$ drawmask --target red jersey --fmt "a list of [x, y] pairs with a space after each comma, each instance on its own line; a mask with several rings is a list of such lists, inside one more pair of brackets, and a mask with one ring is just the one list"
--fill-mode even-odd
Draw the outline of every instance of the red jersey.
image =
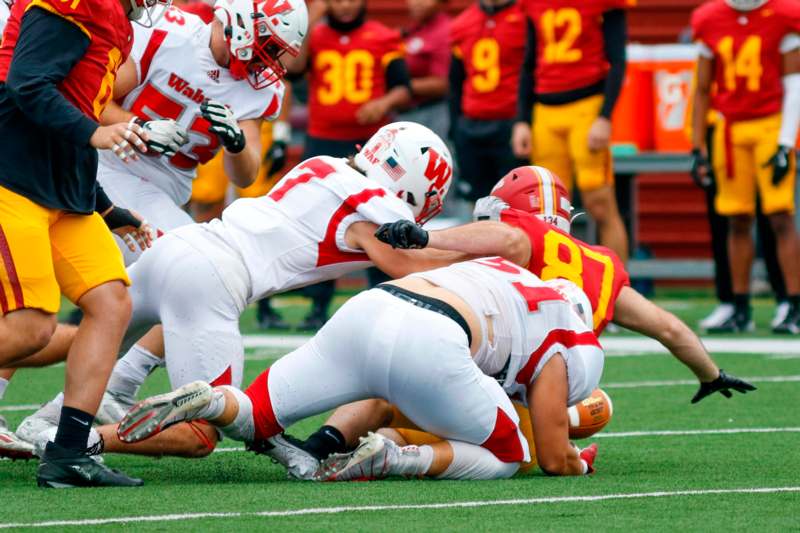
[[712, 107], [720, 112], [729, 120], [747, 120], [771, 115], [781, 110], [783, 93], [782, 80], [782, 55], [780, 48], [782, 39], [790, 33], [800, 33], [800, 3], [795, 0], [771, 0], [757, 9], [745, 12], [735, 10], [727, 5], [724, 0], [714, 0], [701, 6], [694, 11], [691, 18], [691, 26], [695, 38], [713, 53], [713, 67], [715, 87], [712, 97]]
[[481, 120], [513, 119], [516, 114], [517, 89], [525, 52], [527, 25], [522, 8], [517, 2], [493, 15], [488, 14], [479, 7], [477, 3], [473, 3], [451, 24], [450, 40], [454, 55], [462, 60], [466, 74], [463, 85], [461, 106], [462, 112], [466, 117]]
[[400, 34], [375, 21], [368, 21], [356, 29], [347, 33], [338, 32], [326, 24], [316, 25], [309, 38], [311, 63], [309, 73], [309, 117], [308, 134], [314, 137], [339, 140], [366, 140], [382, 126], [389, 122], [385, 119], [377, 124], [359, 125], [356, 119], [356, 112], [366, 102], [383, 96], [386, 92], [386, 67], [392, 61], [402, 57], [403, 52]]
[[86, 115], [97, 120], [111, 97], [118, 67], [128, 58], [132, 44], [132, 26], [118, 0], [18, 0], [12, 8], [0, 48], [0, 81], [5, 81], [19, 34], [22, 19], [26, 11], [33, 7], [41, 8], [74, 24], [91, 40], [86, 52], [58, 87], [63, 96]]
[[536, 27], [536, 37], [537, 53], [535, 79], [535, 93], [540, 94], [565, 92], [591, 86], [603, 80], [607, 75], [609, 67], [606, 57], [602, 26], [603, 14], [610, 10], [630, 7], [635, 5], [635, 0], [524, 0], [526, 13]]
[[588, 245], [531, 214], [509, 208], [501, 213], [501, 221], [524, 231], [529, 238], [531, 245], [531, 256], [527, 269], [544, 280], [559, 278], [568, 279], [577, 285], [585, 292], [592, 306], [594, 333], [599, 336], [609, 321], [613, 320], [615, 303], [621, 289], [629, 283], [629, 277], [623, 264], [614, 252], [604, 247]]

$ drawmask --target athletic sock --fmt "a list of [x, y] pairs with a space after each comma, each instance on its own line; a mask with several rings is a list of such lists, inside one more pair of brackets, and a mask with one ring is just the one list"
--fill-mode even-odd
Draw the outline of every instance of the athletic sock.
[[2, 399], [9, 383], [9, 380], [8, 380], [4, 378], [0, 378], [0, 400]]
[[162, 364], [163, 360], [136, 343], [116, 364], [108, 383], [108, 390], [123, 396], [136, 397], [140, 386], [154, 369]]
[[94, 416], [81, 410], [66, 406], [61, 409], [61, 414], [54, 442], [62, 448], [81, 451], [86, 449], [89, 435], [94, 420]]
[[345, 438], [341, 432], [333, 426], [326, 425], [321, 427], [305, 441], [303, 448], [317, 459], [321, 461], [328, 457], [332, 453], [344, 453], [348, 451]]
[[749, 318], [750, 314], [750, 293], [745, 293], [743, 294], [734, 294], [734, 302], [735, 312], [738, 314], [746, 314]]
[[[791, 312], [792, 311], [800, 310], [800, 295], [789, 295], [787, 298], [789, 304]], [[0, 382], [0, 398], [2, 398], [2, 385]]]
[[430, 468], [434, 457], [434, 452], [432, 447], [428, 445], [418, 446], [409, 446], [401, 447], [401, 452], [399, 455], [397, 464], [392, 469], [393, 474], [405, 476], [422, 476], [426, 474]]

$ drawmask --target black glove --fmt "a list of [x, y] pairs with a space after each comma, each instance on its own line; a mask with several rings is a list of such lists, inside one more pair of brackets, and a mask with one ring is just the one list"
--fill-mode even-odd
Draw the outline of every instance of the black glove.
[[773, 167], [772, 184], [776, 186], [780, 184], [789, 172], [790, 166], [791, 148], [786, 146], [779, 145], [776, 152], [763, 166], [764, 169], [771, 166]]
[[381, 225], [375, 233], [375, 237], [382, 242], [390, 245], [394, 248], [409, 249], [419, 249], [424, 248], [428, 245], [429, 237], [428, 232], [413, 222], [406, 220], [398, 220], [398, 221]]
[[718, 378], [710, 382], [701, 382], [699, 389], [690, 402], [693, 404], [718, 391], [727, 398], [732, 398], [731, 389], [743, 394], [749, 391], [757, 390], [756, 387], [745, 381], [734, 376], [726, 374], [724, 370], [720, 369]]
[[287, 160], [287, 144], [283, 141], [275, 140], [265, 155], [265, 162], [271, 163], [268, 174], [270, 177], [280, 172], [285, 167]]
[[692, 149], [691, 154], [691, 162], [690, 175], [697, 186], [703, 189], [708, 189], [712, 187], [714, 179], [713, 173], [707, 157], [698, 149]]
[[108, 228], [112, 231], [119, 228], [127, 226], [131, 226], [138, 229], [142, 226], [143, 221], [137, 218], [127, 209], [116, 206], [113, 206], [111, 209], [103, 218]]
[[230, 108], [218, 101], [207, 99], [201, 103], [200, 109], [202, 117], [211, 123], [209, 131], [216, 134], [228, 152], [233, 154], [241, 152], [245, 147], [245, 136]]

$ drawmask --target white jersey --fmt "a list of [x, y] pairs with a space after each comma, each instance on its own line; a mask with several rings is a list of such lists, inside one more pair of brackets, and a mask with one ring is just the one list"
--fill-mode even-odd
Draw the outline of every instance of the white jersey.
[[352, 168], [345, 159], [322, 156], [306, 160], [287, 173], [265, 197], [238, 199], [224, 210], [221, 219], [204, 224], [178, 228], [174, 234], [202, 250], [220, 239], [240, 257], [249, 276], [248, 303], [266, 296], [338, 277], [373, 264], [362, 250], [350, 248], [345, 241], [346, 230], [355, 222], [366, 221], [379, 225], [401, 219], [414, 220], [410, 207], [392, 193]]
[[231, 108], [237, 120], [264, 118], [271, 121], [279, 115], [285, 87], [281, 81], [257, 92], [247, 81], [234, 79], [228, 69], [220, 67], [214, 59], [209, 46], [211, 28], [198, 17], [171, 7], [153, 29], [134, 24], [134, 42], [130, 56], [136, 67], [139, 84], [123, 100], [122, 107], [143, 119], [172, 118], [189, 131], [190, 141], [172, 158], [146, 156], [126, 164], [109, 151], [101, 151], [99, 172], [103, 173], [103, 167], [128, 173], [150, 181], [166, 192], [177, 205], [184, 205], [189, 199], [197, 165], [211, 160], [221, 147], [218, 137], [208, 130], [209, 124], [200, 114], [200, 104], [207, 98], [218, 100]]
[[475, 356], [475, 362], [484, 373], [497, 377], [509, 395], [514, 396], [521, 392], [524, 398], [526, 386], [535, 380], [548, 360], [558, 352], [566, 361], [568, 377], [568, 404], [573, 405], [589, 396], [599, 383], [603, 368], [604, 354], [596, 337], [562, 296], [529, 271], [499, 257], [494, 257], [465, 262], [426, 272], [413, 274], [456, 294], [464, 300], [482, 321], [488, 316], [492, 316], [495, 336], [493, 347], [489, 345], [484, 331], [484, 344]]
[[2, 35], [5, 27], [10, 16], [10, 11], [9, 7], [4, 0], [0, 0], [0, 35]]

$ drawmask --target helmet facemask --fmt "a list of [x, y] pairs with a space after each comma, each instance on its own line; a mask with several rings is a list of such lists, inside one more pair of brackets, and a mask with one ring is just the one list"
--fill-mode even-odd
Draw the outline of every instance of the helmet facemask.
[[734, 9], [740, 11], [751, 11], [756, 9], [760, 7], [765, 4], [769, 0], [726, 0], [727, 4]]
[[128, 19], [146, 28], [152, 28], [158, 23], [172, 4], [172, 0], [130, 0], [130, 10], [128, 14]]

